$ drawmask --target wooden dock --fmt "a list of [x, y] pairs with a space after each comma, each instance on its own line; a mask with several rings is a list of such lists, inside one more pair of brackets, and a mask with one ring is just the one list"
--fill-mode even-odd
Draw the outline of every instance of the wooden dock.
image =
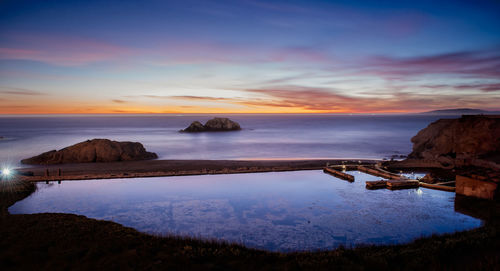
[[385, 180], [381, 180], [377, 181], [366, 181], [366, 188], [372, 190], [386, 188], [387, 186], [387, 181]]
[[420, 186], [423, 187], [431, 189], [440, 190], [444, 191], [455, 192], [456, 188], [453, 186], [448, 186], [443, 184], [445, 183], [437, 184], [430, 184], [422, 182], [420, 182]]
[[406, 189], [422, 187], [444, 191], [455, 192], [455, 187], [451, 186], [447, 186], [455, 182], [436, 183], [438, 184], [430, 184], [411, 179], [380, 169], [376, 164], [374, 168], [358, 165], [358, 170], [368, 174], [384, 178], [388, 180], [370, 181], [366, 181], [366, 188], [371, 190], [385, 188], [393, 190], [400, 189]]
[[397, 180], [393, 179], [389, 179], [391, 180], [368, 181], [366, 183], [366, 188], [372, 190], [386, 188], [392, 190], [401, 189], [418, 188], [420, 183], [418, 180], [404, 179]]
[[397, 180], [393, 179], [387, 181], [387, 188], [393, 190], [400, 189], [417, 188], [420, 186], [420, 182], [417, 180], [405, 179]]
[[350, 182], [354, 182], [355, 179], [354, 176], [351, 175], [334, 169], [330, 167], [325, 167], [324, 170], [324, 172], [332, 175], [335, 177], [345, 180], [349, 181]]
[[360, 165], [359, 167], [358, 165], [358, 170], [365, 173], [376, 176], [381, 177], [387, 179], [400, 179], [401, 177], [400, 175], [383, 171], [368, 167]]

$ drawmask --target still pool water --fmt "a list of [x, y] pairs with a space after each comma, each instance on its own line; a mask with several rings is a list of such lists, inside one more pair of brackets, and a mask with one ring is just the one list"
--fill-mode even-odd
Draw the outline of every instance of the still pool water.
[[482, 221], [454, 211], [454, 193], [432, 190], [424, 188], [394, 191], [384, 190], [365, 190], [365, 182], [379, 178], [358, 172], [349, 172], [357, 178], [353, 184], [317, 171], [286, 172], [149, 178], [79, 181], [45, 184], [39, 183], [37, 191], [27, 198], [10, 207], [9, 211], [14, 214], [57, 212], [79, 214], [98, 219], [111, 220], [147, 233], [160, 234], [171, 234], [223, 240], [241, 243], [249, 247], [278, 251], [294, 251], [336, 248], [341, 245], [349, 247], [361, 244], [389, 244], [409, 242], [418, 237], [464, 230], [480, 226]]

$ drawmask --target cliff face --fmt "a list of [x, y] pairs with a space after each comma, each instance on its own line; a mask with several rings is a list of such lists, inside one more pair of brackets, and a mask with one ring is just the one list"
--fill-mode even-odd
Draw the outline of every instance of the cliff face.
[[190, 124], [190, 126], [183, 130], [180, 131], [182, 132], [202, 132], [209, 131], [207, 132], [214, 131], [232, 131], [241, 130], [241, 128], [239, 124], [227, 118], [215, 118], [208, 121], [203, 126], [200, 122], [196, 121]]
[[40, 165], [53, 164], [76, 163], [106, 162], [125, 161], [147, 160], [157, 158], [156, 153], [147, 152], [141, 143], [133, 142], [119, 142], [106, 139], [94, 139], [92, 140], [88, 140], [57, 151], [55, 150], [43, 153], [37, 156], [22, 160], [21, 163], [26, 164], [36, 164]]
[[432, 123], [411, 139], [413, 143], [413, 152], [407, 157], [411, 159], [419, 159], [434, 160], [440, 162], [443, 166], [454, 165], [465, 159], [495, 159], [500, 153], [500, 116], [487, 116], [478, 115], [474, 116], [463, 116], [458, 119], [442, 119]]

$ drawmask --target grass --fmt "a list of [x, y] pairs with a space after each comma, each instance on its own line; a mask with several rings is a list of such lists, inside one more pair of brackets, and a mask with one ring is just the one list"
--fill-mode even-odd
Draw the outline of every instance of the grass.
[[368, 270], [500, 270], [500, 203], [462, 198], [458, 204], [466, 212], [470, 212], [486, 221], [484, 226], [470, 231], [418, 239], [411, 243], [403, 245], [375, 246], [364, 246], [351, 249], [341, 248], [329, 251], [290, 253], [277, 253], [251, 249], [238, 245], [219, 242], [171, 236], [163, 237], [148, 235], [112, 222], [97, 220], [70, 214], [54, 214], [10, 215], [7, 211], [7, 207], [30, 194], [35, 187], [27, 185], [25, 190], [7, 193], [1, 192], [0, 239], [0, 270], [7, 270], [145, 270], [185, 269], [194, 270]]

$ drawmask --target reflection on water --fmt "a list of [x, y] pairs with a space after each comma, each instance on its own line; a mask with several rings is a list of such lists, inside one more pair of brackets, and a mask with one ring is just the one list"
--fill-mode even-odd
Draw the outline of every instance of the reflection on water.
[[299, 250], [329, 249], [342, 245], [403, 243], [422, 236], [468, 229], [480, 226], [481, 221], [454, 211], [454, 193], [425, 189], [415, 189], [394, 191], [384, 190], [366, 190], [363, 182], [379, 178], [357, 172], [350, 172], [357, 180], [353, 183], [346, 182], [318, 171], [296, 171], [294, 172], [241, 174], [155, 178], [77, 181], [70, 181], [59, 184], [38, 184], [38, 190], [28, 198], [17, 203], [8, 210], [12, 213], [62, 212], [80, 214], [99, 219], [112, 220], [148, 233], [170, 233], [239, 242], [251, 247], [282, 251]]

